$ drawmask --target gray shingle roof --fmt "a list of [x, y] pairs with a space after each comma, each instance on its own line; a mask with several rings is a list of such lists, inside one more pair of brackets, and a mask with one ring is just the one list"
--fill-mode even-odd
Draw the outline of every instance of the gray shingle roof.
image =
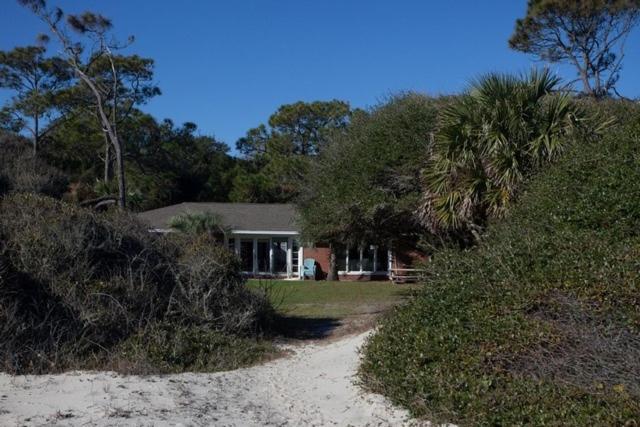
[[284, 231], [295, 232], [299, 231], [295, 221], [296, 213], [295, 206], [291, 204], [267, 204], [245, 203], [183, 203], [139, 213], [138, 217], [152, 228], [161, 229], [168, 229], [170, 219], [177, 215], [185, 213], [194, 213], [211, 212], [220, 216], [225, 226], [234, 231]]

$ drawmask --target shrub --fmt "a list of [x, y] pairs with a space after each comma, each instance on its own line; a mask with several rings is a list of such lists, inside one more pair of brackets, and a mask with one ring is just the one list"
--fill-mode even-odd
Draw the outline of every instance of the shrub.
[[101, 214], [46, 197], [26, 194], [14, 194], [4, 198], [0, 204], [0, 237], [4, 244], [0, 251], [6, 265], [0, 284], [0, 315], [4, 321], [0, 336], [0, 356], [6, 370], [20, 372], [39, 372], [61, 369], [83, 363], [91, 357], [105, 359], [123, 341], [136, 334], [145, 334], [146, 329], [164, 321], [185, 328], [192, 326], [225, 334], [255, 336], [260, 329], [258, 323], [268, 319], [269, 306], [262, 297], [250, 293], [244, 286], [236, 261], [211, 242], [176, 241], [152, 234], [131, 215], [118, 213]]
[[228, 332], [260, 332], [261, 328], [268, 326], [273, 313], [267, 298], [249, 290], [242, 275], [238, 258], [208, 235], [202, 235], [195, 238], [186, 237], [181, 241], [184, 248], [179, 259], [179, 271], [176, 277], [177, 288], [168, 313], [183, 320], [198, 324], [215, 324], [217, 329]]
[[640, 126], [640, 107], [620, 102], [586, 107], [614, 113], [621, 122], [601, 140], [574, 144], [559, 161], [528, 184], [519, 202], [503, 221], [493, 221], [477, 247], [467, 250], [447, 249], [439, 252], [428, 266], [425, 289], [421, 296], [388, 317], [364, 350], [365, 357], [361, 370], [362, 379], [371, 388], [410, 408], [416, 416], [468, 425], [636, 425], [640, 408], [640, 308], [638, 297], [640, 245], [640, 147], [636, 141]]
[[236, 369], [267, 357], [273, 353], [273, 348], [265, 342], [249, 338], [221, 332], [205, 326], [184, 326], [166, 322], [153, 325], [131, 336], [118, 347], [116, 360], [110, 362], [118, 370], [136, 374], [145, 374], [151, 372], [180, 372], [186, 370], [198, 372]]
[[4, 141], [0, 146], [0, 196], [10, 191], [39, 193], [59, 198], [67, 191], [69, 183], [68, 178], [61, 172], [47, 164], [39, 158], [34, 158], [30, 147], [21, 137], [15, 136]]

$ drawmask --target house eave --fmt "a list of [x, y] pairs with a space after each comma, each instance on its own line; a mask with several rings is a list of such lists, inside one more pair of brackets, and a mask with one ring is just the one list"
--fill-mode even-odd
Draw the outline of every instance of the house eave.
[[296, 236], [300, 233], [296, 231], [285, 231], [263, 230], [231, 230], [228, 234], [235, 235], [264, 235], [287, 236]]

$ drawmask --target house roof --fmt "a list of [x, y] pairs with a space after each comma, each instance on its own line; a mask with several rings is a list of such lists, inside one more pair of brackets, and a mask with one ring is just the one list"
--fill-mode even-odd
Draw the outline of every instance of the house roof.
[[224, 226], [234, 231], [299, 232], [295, 223], [296, 211], [294, 205], [290, 204], [227, 203], [182, 203], [140, 213], [137, 215], [140, 219], [151, 227], [157, 229], [170, 229], [169, 222], [174, 216], [186, 213], [199, 213], [210, 212], [220, 216]]

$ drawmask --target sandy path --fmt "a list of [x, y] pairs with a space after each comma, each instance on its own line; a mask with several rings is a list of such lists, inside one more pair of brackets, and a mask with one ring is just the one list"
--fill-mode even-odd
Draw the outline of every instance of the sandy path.
[[211, 374], [186, 374], [163, 376], [123, 376], [108, 372], [93, 373], [75, 372], [57, 375], [11, 377], [0, 373], [0, 426], [25, 425], [146, 425], [293, 426], [369, 426], [408, 425], [408, 415], [405, 411], [394, 408], [380, 396], [366, 393], [353, 384], [359, 358], [358, 349], [367, 337], [365, 333], [324, 345], [308, 344], [292, 347], [293, 355], [251, 368]]

